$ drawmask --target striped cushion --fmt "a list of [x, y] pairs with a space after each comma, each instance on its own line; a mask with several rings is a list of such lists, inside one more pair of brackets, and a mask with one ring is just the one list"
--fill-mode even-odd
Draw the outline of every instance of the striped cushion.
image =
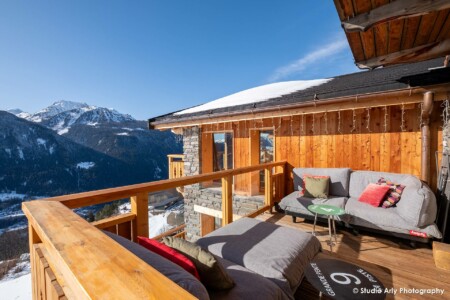
[[404, 185], [394, 183], [394, 182], [389, 181], [382, 177], [378, 180], [377, 184], [389, 186], [390, 189], [386, 195], [383, 201], [381, 206], [384, 208], [389, 208], [393, 206], [399, 201], [400, 201], [401, 195], [405, 187]]

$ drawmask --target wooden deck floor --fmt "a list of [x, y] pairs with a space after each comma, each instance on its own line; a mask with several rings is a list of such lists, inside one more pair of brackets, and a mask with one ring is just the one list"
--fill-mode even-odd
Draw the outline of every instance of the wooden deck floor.
[[[387, 299], [450, 299], [450, 271], [445, 271], [435, 267], [431, 247], [426, 244], [417, 243], [416, 249], [411, 248], [406, 240], [389, 237], [373, 233], [364, 232], [356, 236], [347, 229], [338, 227], [337, 237], [338, 241], [331, 253], [327, 244], [328, 236], [328, 227], [324, 224], [319, 224], [316, 228], [317, 236], [322, 243], [324, 251], [321, 255], [343, 260], [360, 266], [373, 274], [383, 283], [386, 288], [397, 288], [397, 295], [388, 295]], [[312, 232], [313, 226], [312, 222], [305, 221], [301, 218], [297, 218], [297, 222], [293, 223], [291, 217], [280, 213], [270, 214], [266, 213], [257, 217], [259, 219], [304, 231]], [[422, 295], [400, 294], [400, 288], [430, 289], [434, 288], [445, 289], [444, 296], [430, 295]], [[312, 287], [305, 281], [299, 289], [299, 294], [302, 299], [309, 298], [317, 298], [317, 294], [312, 291]]]

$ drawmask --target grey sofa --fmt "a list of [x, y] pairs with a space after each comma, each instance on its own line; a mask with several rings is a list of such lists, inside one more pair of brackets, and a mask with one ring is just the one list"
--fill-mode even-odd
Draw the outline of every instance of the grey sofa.
[[294, 300], [294, 295], [304, 276], [304, 271], [307, 265], [321, 250], [321, 245], [317, 238], [308, 233], [249, 218], [242, 218], [205, 236], [196, 242], [202, 247], [209, 250], [222, 264], [235, 283], [234, 287], [226, 291], [209, 290], [196, 278], [174, 263], [126, 239], [111, 233], [105, 232], [110, 237], [183, 288], [199, 299], [205, 300], [210, 299], [250, 299], [273, 300]]
[[[311, 204], [316, 203], [333, 205], [345, 209], [346, 213], [338, 219], [346, 224], [391, 234], [412, 240], [425, 241], [429, 238], [441, 238], [441, 234], [434, 223], [437, 212], [437, 207], [435, 195], [428, 186], [412, 175], [367, 171], [353, 171], [347, 168], [295, 168], [293, 172], [294, 180], [294, 192], [283, 198], [279, 205], [288, 215], [292, 215], [295, 221], [296, 216], [310, 218], [314, 215], [306, 208]], [[376, 183], [380, 177], [406, 186], [397, 205], [390, 208], [375, 207], [358, 201], [359, 197], [369, 183]], [[330, 176], [329, 199], [312, 199], [301, 196], [300, 191], [303, 184], [302, 179], [305, 174]]]

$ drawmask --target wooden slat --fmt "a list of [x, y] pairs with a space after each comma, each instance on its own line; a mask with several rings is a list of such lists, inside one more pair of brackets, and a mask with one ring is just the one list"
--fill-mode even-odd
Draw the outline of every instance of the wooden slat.
[[212, 216], [204, 214], [200, 214], [200, 233], [202, 237], [214, 231], [215, 229], [215, 218]]
[[[359, 11], [357, 16], [344, 21], [342, 23], [343, 28], [348, 32], [357, 31], [365, 31], [377, 24], [384, 23], [392, 20], [396, 20], [429, 14], [429, 13], [450, 8], [450, 2], [447, 0], [397, 0], [373, 9], [369, 11]], [[370, 3], [370, 1], [356, 1], [357, 6], [366, 3]]]
[[133, 226], [132, 230], [133, 234], [133, 241], [137, 241], [138, 236], [149, 237], [149, 225], [148, 221], [149, 217], [148, 212], [148, 193], [139, 193], [134, 196], [130, 197], [131, 209], [131, 213], [135, 215], [135, 219], [133, 222]]
[[421, 21], [422, 17], [412, 17], [414, 18], [409, 18], [405, 20], [404, 30], [402, 36], [402, 42], [401, 49], [403, 50], [407, 50], [413, 48], [419, 28]]
[[90, 223], [94, 226], [100, 229], [102, 229], [114, 226], [123, 223], [129, 222], [135, 220], [136, 216], [135, 214], [130, 212], [131, 213], [126, 213], [115, 216], [114, 216], [97, 221]]
[[450, 39], [428, 44], [393, 53], [363, 61], [356, 62], [359, 68], [374, 68], [383, 65], [389, 65], [394, 64], [405, 63], [413, 61], [421, 61], [430, 59], [436, 57], [444, 56], [450, 52]]
[[133, 240], [132, 231], [132, 226], [133, 222], [131, 221], [123, 223], [121, 223], [116, 225], [117, 229], [117, 234], [120, 236], [125, 238], [129, 240]]
[[233, 180], [233, 176], [228, 176], [223, 178], [222, 179], [222, 225], [225, 226], [233, 221], [233, 213], [232, 209], [233, 205], [232, 203], [233, 197], [232, 190]]
[[271, 210], [273, 206], [273, 183], [272, 172], [272, 168], [267, 168], [264, 170], [265, 180], [265, 205], [270, 207]]
[[450, 14], [450, 10], [444, 10], [439, 12], [437, 17], [436, 18], [435, 23], [430, 34], [428, 38], [428, 43], [434, 42], [436, 41], [438, 36], [441, 31], [444, 24], [447, 19], [449, 14]]
[[67, 284], [80, 299], [109, 299], [113, 297], [119, 299], [134, 299], [141, 298], [164, 299], [195, 299], [192, 295], [161, 274], [149, 265], [138, 258], [59, 202], [49, 201], [33, 201], [23, 203], [23, 210], [31, 225], [36, 231], [49, 255], [52, 265], [57, 268], [64, 278]]

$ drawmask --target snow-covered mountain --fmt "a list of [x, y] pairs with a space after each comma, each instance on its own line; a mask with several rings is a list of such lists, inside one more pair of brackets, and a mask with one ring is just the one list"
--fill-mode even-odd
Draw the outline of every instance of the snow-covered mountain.
[[12, 113], [19, 117], [41, 124], [56, 131], [60, 135], [67, 133], [73, 125], [81, 124], [94, 126], [98, 124], [109, 123], [117, 123], [130, 121], [134, 121], [134, 118], [127, 114], [122, 114], [113, 109], [98, 107], [84, 103], [61, 100], [56, 102], [49, 106], [33, 114], [25, 113], [19, 109], [8, 110], [8, 112]]
[[35, 113], [30, 115], [27, 120], [39, 123], [47, 120], [60, 113], [67, 111], [76, 109], [87, 110], [91, 109], [90, 106], [85, 103], [81, 103], [69, 101], [62, 100], [53, 103], [53, 104]]
[[31, 115], [30, 113], [22, 111], [21, 109], [11, 109], [6, 111], [17, 116], [18, 117], [26, 119], [30, 117]]

